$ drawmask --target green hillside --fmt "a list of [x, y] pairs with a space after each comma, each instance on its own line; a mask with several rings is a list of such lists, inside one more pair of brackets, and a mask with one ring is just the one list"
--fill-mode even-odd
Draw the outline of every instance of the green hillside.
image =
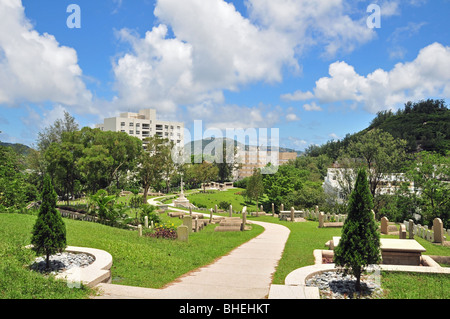
[[17, 144], [19, 143], [11, 144], [13, 143], [0, 142], [0, 145], [3, 146], [12, 148], [16, 153], [22, 155], [26, 156], [32, 149], [29, 147], [23, 144]]
[[405, 108], [400, 110], [395, 113], [388, 111], [379, 112], [377, 116], [366, 130], [370, 130], [376, 128], [389, 132], [393, 137], [403, 139], [408, 142], [408, 150], [412, 152], [424, 150], [427, 151], [435, 151], [443, 154], [450, 149], [450, 111], [443, 100], [428, 100], [415, 103], [408, 102], [405, 106]]
[[407, 153], [413, 153], [423, 151], [435, 151], [443, 155], [450, 150], [450, 111], [444, 100], [434, 100], [430, 99], [425, 101], [420, 101], [416, 103], [408, 102], [403, 109], [399, 109], [397, 112], [387, 111], [380, 111], [372, 121], [368, 128], [354, 134], [347, 134], [344, 139], [335, 141], [330, 141], [320, 146], [311, 146], [304, 152], [308, 155], [315, 157], [324, 154], [333, 159], [337, 159], [339, 152], [347, 147], [351, 142], [356, 140], [359, 136], [364, 134], [373, 129], [380, 129], [389, 133], [395, 138], [400, 138], [407, 141]]

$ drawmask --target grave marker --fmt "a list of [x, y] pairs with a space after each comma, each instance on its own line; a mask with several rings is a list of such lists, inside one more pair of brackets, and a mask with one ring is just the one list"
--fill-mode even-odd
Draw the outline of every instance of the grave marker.
[[388, 234], [388, 225], [389, 221], [386, 217], [382, 217], [384, 218], [381, 218], [381, 233], [384, 234]]
[[439, 218], [435, 218], [433, 221], [434, 243], [443, 243], [444, 239], [443, 241], [444, 234], [443, 223], [441, 219]]
[[320, 212], [319, 215], [319, 228], [323, 228], [324, 224], [324, 217], [325, 217], [323, 212]]
[[409, 227], [408, 232], [409, 230], [409, 239], [414, 239], [414, 223], [412, 219], [409, 219], [408, 225]]
[[189, 234], [190, 230], [189, 230], [188, 226], [184, 225], [180, 225], [177, 229], [177, 238], [179, 241], [188, 242]]
[[406, 226], [404, 224], [400, 224], [399, 235], [399, 239], [406, 239]]
[[192, 232], [192, 216], [186, 215], [188, 216], [184, 216], [183, 221], [183, 225], [187, 227], [188, 229], [188, 233]]

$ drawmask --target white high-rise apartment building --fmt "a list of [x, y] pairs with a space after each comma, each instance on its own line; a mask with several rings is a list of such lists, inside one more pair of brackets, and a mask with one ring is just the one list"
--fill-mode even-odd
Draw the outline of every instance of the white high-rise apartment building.
[[183, 147], [184, 143], [184, 124], [180, 122], [161, 121], [156, 118], [156, 110], [152, 109], [139, 110], [139, 113], [133, 113], [129, 112], [125, 113], [121, 113], [118, 117], [106, 118], [103, 124], [97, 124], [96, 127], [103, 131], [107, 131], [124, 132], [132, 136], [138, 137], [142, 140], [155, 135], [168, 139], [174, 142], [175, 146]]

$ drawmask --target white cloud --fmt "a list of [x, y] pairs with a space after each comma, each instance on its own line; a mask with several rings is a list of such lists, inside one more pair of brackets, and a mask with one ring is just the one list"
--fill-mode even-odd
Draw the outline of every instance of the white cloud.
[[[247, 0], [248, 18], [244, 17], [232, 4], [222, 0], [184, 0], [157, 0], [154, 13], [159, 23], [142, 38], [125, 29], [118, 32], [119, 38], [130, 43], [132, 50], [115, 61], [113, 68], [116, 80], [115, 87], [118, 93], [115, 104], [134, 108], [149, 106], [175, 114], [179, 105], [197, 106], [208, 100], [216, 104], [224, 104], [224, 90], [238, 91], [244, 86], [259, 82], [276, 83], [283, 81], [283, 71], [286, 67], [297, 73], [301, 71], [298, 59], [303, 49], [315, 45], [325, 45], [325, 53], [330, 56], [342, 50], [347, 52], [372, 39], [375, 33], [365, 25], [365, 11], [356, 19], [351, 18], [342, 0], [324, 1], [300, 1], [286, 0], [278, 1], [260, 0]], [[296, 94], [283, 96], [287, 100], [305, 100], [311, 98], [312, 92], [296, 92]]]
[[286, 121], [291, 122], [298, 121], [301, 119], [294, 113], [290, 113], [286, 115]]
[[303, 106], [304, 110], [309, 111], [322, 111], [322, 108], [315, 103], [317, 102], [313, 102], [309, 104], [304, 104]]
[[[320, 103], [328, 103], [350, 101], [362, 103], [369, 112], [373, 113], [387, 109], [394, 109], [410, 100], [418, 100], [430, 97], [450, 98], [450, 92], [450, 48], [438, 43], [434, 43], [422, 49], [415, 60], [407, 63], [398, 63], [390, 72], [379, 68], [366, 76], [359, 75], [352, 66], [344, 62], [335, 62], [329, 66], [329, 77], [324, 77], [318, 80], [314, 89], [314, 94]], [[313, 108], [313, 103], [306, 108]]]
[[330, 135], [328, 136], [334, 140], [339, 140], [340, 139], [338, 135], [334, 133], [330, 133], [332, 134], [328, 134]]
[[77, 61], [77, 55], [74, 49], [63, 46], [58, 43], [54, 36], [46, 33], [42, 35], [35, 31], [25, 15], [21, 0], [2, 0], [0, 4], [0, 30], [4, 30], [0, 34], [0, 103], [14, 105], [24, 102], [40, 103], [48, 101], [87, 109], [92, 98], [91, 94], [86, 88], [82, 80], [82, 72]]
[[302, 90], [298, 90], [291, 94], [285, 94], [281, 95], [281, 99], [285, 100], [286, 101], [298, 101], [309, 100], [313, 98], [314, 98], [314, 94], [309, 91], [305, 92], [301, 91]]
[[290, 142], [289, 143], [290, 146], [295, 148], [296, 149], [305, 149], [308, 145], [309, 144], [306, 140], [296, 137], [290, 136], [286, 139]]
[[[127, 30], [122, 30], [118, 33], [121, 39], [130, 42], [134, 51], [123, 56], [113, 66], [116, 79], [116, 88], [119, 94], [118, 98], [123, 104], [133, 107], [148, 105], [149, 101], [158, 109], [175, 112], [177, 105], [194, 105], [210, 100], [219, 103], [223, 102], [223, 90], [237, 91], [243, 85], [261, 81], [270, 83], [282, 81], [282, 69], [285, 65], [299, 70], [294, 50], [288, 40], [272, 30], [262, 30], [243, 17], [232, 5], [220, 0], [203, 1], [197, 0], [187, 0], [182, 2], [173, 0], [159, 0], [156, 5], [154, 13], [161, 23], [146, 33], [145, 38], [139, 38]], [[169, 25], [175, 37], [168, 37]]]
[[237, 128], [241, 128], [245, 129], [250, 128], [272, 128], [281, 120], [282, 110], [280, 106], [273, 107], [269, 105], [260, 104], [252, 107], [233, 105], [219, 105], [209, 101], [205, 101], [205, 102], [187, 107], [187, 113], [185, 119], [188, 121], [203, 120], [205, 129], [216, 128], [221, 130]]
[[277, 1], [269, 0], [248, 0], [247, 4], [250, 14], [251, 19], [267, 28], [278, 30], [284, 34], [288, 34], [297, 47], [302, 48], [315, 44], [319, 44], [325, 47], [324, 55], [328, 57], [333, 57], [338, 51], [349, 52], [354, 50], [357, 46], [365, 43], [374, 38], [375, 32], [367, 27], [366, 22], [367, 17], [364, 10], [357, 15], [357, 18], [352, 18], [350, 12], [352, 6], [341, 0], [320, 1], [314, 0], [306, 0], [302, 1], [290, 0], [281, 0]]

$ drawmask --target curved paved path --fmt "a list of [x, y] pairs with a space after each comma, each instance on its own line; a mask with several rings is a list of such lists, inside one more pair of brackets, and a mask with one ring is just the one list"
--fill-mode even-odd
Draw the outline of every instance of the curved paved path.
[[198, 269], [179, 278], [173, 283], [162, 289], [153, 289], [110, 284], [99, 284], [101, 296], [95, 297], [105, 299], [109, 298], [118, 299], [122, 298], [169, 299], [260, 299], [268, 297], [273, 274], [282, 256], [285, 244], [289, 236], [290, 230], [282, 225], [263, 222], [251, 221], [248, 222], [263, 226], [265, 230], [262, 234], [235, 249], [212, 264]]

